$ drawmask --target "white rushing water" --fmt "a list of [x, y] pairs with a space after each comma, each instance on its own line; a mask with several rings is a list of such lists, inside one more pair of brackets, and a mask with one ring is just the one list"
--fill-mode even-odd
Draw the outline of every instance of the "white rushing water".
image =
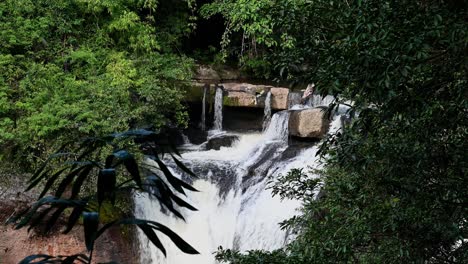
[[269, 90], [268, 92], [265, 99], [264, 117], [263, 120], [263, 130], [264, 132], [267, 128], [271, 120], [271, 93]]
[[200, 125], [200, 129], [203, 131], [207, 130], [206, 129], [206, 96], [208, 92], [209, 88], [209, 85], [205, 85], [203, 89], [202, 106], [201, 120]]
[[223, 106], [223, 90], [221, 87], [217, 87], [216, 90], [215, 96], [214, 111], [214, 117], [213, 130], [217, 131], [221, 131], [222, 130], [223, 116], [222, 110]]
[[[140, 230], [138, 235], [141, 246], [141, 264], [176, 264], [191, 263], [212, 264], [216, 263], [213, 253], [220, 246], [244, 251], [254, 249], [272, 250], [285, 246], [292, 237], [287, 231], [280, 229], [278, 223], [295, 215], [300, 205], [299, 201], [283, 199], [272, 197], [271, 191], [266, 188], [269, 179], [286, 173], [293, 168], [320, 167], [316, 155], [317, 145], [301, 150], [291, 158], [286, 155], [288, 147], [288, 128], [289, 112], [284, 111], [274, 114], [268, 127], [263, 133], [238, 134], [239, 140], [231, 147], [223, 147], [219, 150], [193, 151], [182, 154], [183, 162], [201, 178], [192, 183], [201, 192], [188, 192], [186, 200], [196, 207], [199, 211], [180, 210], [187, 222], [181, 220], [162, 212], [159, 202], [144, 195], [135, 195], [135, 213], [138, 218], [155, 220], [168, 226], [199, 251], [201, 255], [188, 255], [181, 252], [168, 238], [161, 234], [160, 238], [167, 251], [167, 257], [163, 256], [159, 250], [149, 242], [145, 235]], [[340, 117], [336, 116], [330, 127], [330, 131], [336, 131], [341, 126]], [[174, 166], [170, 166], [173, 174], [184, 179], [183, 173]]]

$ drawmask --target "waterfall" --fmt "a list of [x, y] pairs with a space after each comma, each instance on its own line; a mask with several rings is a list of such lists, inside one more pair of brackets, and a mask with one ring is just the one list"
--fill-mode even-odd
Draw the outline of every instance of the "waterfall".
[[[335, 97], [333, 96], [328, 95], [324, 97], [320, 96], [322, 95], [314, 94], [312, 95], [306, 99], [305, 98], [305, 102], [301, 103], [302, 98], [301, 100], [297, 94], [298, 93], [291, 93], [288, 97], [288, 109], [292, 110], [296, 110], [315, 107], [326, 106], [328, 107], [335, 99]], [[298, 97], [299, 99], [299, 104], [298, 101]]]
[[221, 131], [222, 129], [223, 115], [222, 111], [223, 105], [223, 90], [221, 87], [217, 87], [216, 89], [215, 100], [214, 108], [215, 112], [214, 115], [214, 119], [213, 130]]
[[[288, 156], [288, 129], [289, 111], [282, 111], [274, 114], [268, 127], [264, 132], [238, 133], [240, 139], [231, 147], [218, 150], [196, 150], [182, 153], [183, 162], [201, 178], [193, 180], [193, 186], [201, 192], [188, 192], [186, 197], [181, 197], [199, 209], [195, 212], [180, 208], [186, 222], [174, 217], [161, 208], [160, 203], [145, 195], [135, 195], [135, 215], [139, 218], [156, 220], [169, 227], [198, 250], [201, 255], [188, 255], [183, 253], [165, 236], [161, 234], [160, 238], [167, 251], [167, 258], [153, 245], [149, 241], [139, 229], [138, 236], [141, 248], [141, 264], [151, 264], [162, 263], [169, 264], [192, 263], [216, 264], [213, 253], [220, 246], [245, 251], [254, 249], [263, 250], [274, 250], [284, 246], [294, 237], [286, 230], [281, 230], [278, 223], [295, 215], [300, 205], [299, 201], [273, 197], [270, 189], [266, 188], [269, 180], [285, 174], [292, 168], [317, 168], [321, 166], [316, 155], [319, 145], [312, 145], [299, 151], [294, 157]], [[174, 175], [187, 180], [187, 175], [168, 160], [167, 164]], [[333, 132], [340, 128], [340, 116], [336, 116], [329, 129]]]
[[205, 85], [203, 89], [202, 106], [201, 120], [200, 125], [200, 129], [203, 131], [207, 130], [206, 129], [206, 97], [209, 87], [209, 85]]
[[264, 131], [265, 137], [268, 140], [278, 140], [283, 142], [287, 142], [287, 140], [289, 132], [288, 123], [289, 125], [289, 112], [287, 111], [283, 111], [276, 113], [272, 118], [266, 130]]
[[328, 95], [324, 97], [323, 97], [320, 95], [315, 94], [313, 95], [312, 95], [308, 102], [308, 105], [312, 107], [325, 106], [329, 106], [335, 99], [335, 97]]
[[271, 92], [269, 91], [266, 96], [265, 103], [264, 113], [263, 124], [263, 131], [267, 128], [271, 120]]
[[297, 105], [301, 103], [302, 93], [300, 92], [290, 92], [288, 95], [288, 109], [290, 109], [295, 105]]

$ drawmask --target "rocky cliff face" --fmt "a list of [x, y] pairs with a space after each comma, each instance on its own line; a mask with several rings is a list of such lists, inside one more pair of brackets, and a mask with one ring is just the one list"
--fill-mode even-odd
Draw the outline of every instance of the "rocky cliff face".
[[[223, 103], [224, 106], [236, 107], [265, 108], [265, 99], [268, 92], [271, 92], [272, 96], [271, 105], [272, 109], [279, 110], [284, 110], [288, 108], [288, 96], [290, 92], [289, 88], [276, 87], [268, 85], [263, 85], [247, 83], [221, 82], [215, 85], [208, 85], [210, 98], [209, 101], [213, 100], [215, 88], [216, 86], [222, 87], [224, 92]], [[194, 82], [191, 87], [187, 88], [186, 96], [185, 100], [191, 102], [201, 102], [203, 94], [203, 90], [207, 83], [202, 83]]]
[[271, 92], [272, 96], [271, 107], [275, 110], [284, 110], [288, 108], [288, 97], [290, 89], [281, 87], [277, 87], [270, 85], [246, 83], [248, 77], [243, 75], [237, 70], [229, 68], [222, 68], [216, 69], [212, 67], [204, 65], [200, 65], [197, 69], [191, 86], [187, 87], [187, 91], [185, 100], [189, 102], [201, 102], [203, 95], [203, 89], [208, 86], [210, 97], [214, 96], [215, 87], [222, 87], [224, 91], [224, 96], [223, 105], [233, 107], [265, 108], [265, 98], [267, 93]]

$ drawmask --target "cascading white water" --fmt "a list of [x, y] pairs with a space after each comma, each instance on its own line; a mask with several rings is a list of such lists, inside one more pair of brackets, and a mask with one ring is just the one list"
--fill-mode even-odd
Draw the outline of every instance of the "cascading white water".
[[288, 109], [290, 109], [295, 105], [297, 105], [301, 103], [302, 95], [302, 93], [298, 92], [289, 92], [288, 97]]
[[207, 130], [206, 129], [206, 97], [209, 87], [209, 85], [205, 85], [203, 90], [202, 105], [202, 111], [201, 116], [200, 129], [203, 131]]
[[327, 106], [329, 106], [335, 99], [335, 97], [328, 95], [324, 97], [321, 96], [321, 95], [313, 94], [309, 100], [308, 105], [312, 107]]
[[269, 91], [266, 96], [265, 101], [264, 115], [263, 122], [263, 132], [267, 128], [271, 120], [271, 92]]
[[[213, 253], [220, 246], [244, 251], [254, 249], [271, 250], [283, 247], [293, 237], [286, 231], [280, 229], [278, 223], [295, 215], [301, 202], [293, 200], [282, 200], [278, 197], [272, 197], [271, 191], [266, 188], [269, 179], [288, 172], [291, 168], [303, 168], [309, 166], [315, 168], [320, 166], [316, 156], [317, 146], [312, 146], [301, 151], [292, 158], [284, 158], [288, 145], [288, 128], [289, 112], [283, 111], [274, 114], [268, 128], [262, 133], [239, 134], [240, 138], [232, 147], [223, 147], [219, 150], [193, 151], [182, 154], [183, 162], [201, 178], [192, 183], [201, 192], [189, 192], [185, 199], [200, 210], [194, 212], [184, 209], [180, 209], [187, 222], [182, 221], [162, 212], [160, 204], [146, 195], [135, 196], [135, 213], [138, 218], [156, 220], [168, 226], [199, 251], [201, 255], [186, 255], [174, 246], [171, 241], [162, 235], [161, 240], [167, 250], [167, 259], [149, 241], [140, 230], [138, 235], [141, 246], [141, 263], [146, 264], [164, 263], [169, 264], [194, 263], [216, 264]], [[340, 128], [340, 117], [336, 117], [329, 130], [333, 131]], [[171, 171], [180, 178], [186, 177], [174, 166], [170, 166]]]
[[289, 130], [288, 126], [289, 122], [289, 112], [287, 111], [282, 111], [277, 113], [272, 117], [272, 118], [267, 128], [264, 132], [264, 136], [266, 140], [279, 140], [286, 143], [288, 138]]
[[217, 87], [216, 90], [214, 108], [214, 119], [213, 130], [220, 131], [222, 130], [223, 115], [222, 111], [223, 105], [223, 90], [221, 87]]

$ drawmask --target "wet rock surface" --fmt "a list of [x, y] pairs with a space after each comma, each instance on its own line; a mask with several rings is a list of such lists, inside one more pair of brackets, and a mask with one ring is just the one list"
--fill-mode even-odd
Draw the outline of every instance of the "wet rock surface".
[[216, 135], [212, 137], [209, 138], [206, 145], [206, 149], [209, 150], [218, 150], [222, 147], [231, 147], [235, 141], [239, 140], [239, 137], [236, 135], [223, 134], [221, 135]]

